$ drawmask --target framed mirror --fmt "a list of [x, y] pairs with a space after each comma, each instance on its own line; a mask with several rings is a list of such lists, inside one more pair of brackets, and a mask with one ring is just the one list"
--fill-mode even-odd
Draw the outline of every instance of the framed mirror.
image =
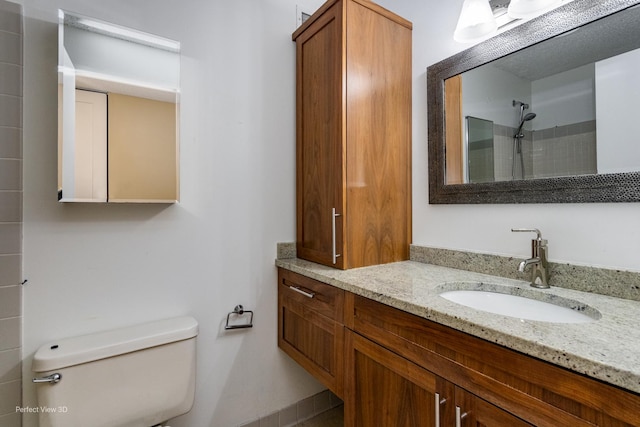
[[180, 49], [179, 42], [72, 13], [59, 10], [58, 133], [58, 200], [62, 202], [98, 202], [175, 203], [179, 197], [178, 164], [179, 144], [178, 140]]
[[640, 202], [640, 147], [635, 126], [640, 87], [640, 0], [605, 2], [594, 0], [575, 0], [427, 68], [429, 160], [429, 202], [435, 204], [629, 202]]

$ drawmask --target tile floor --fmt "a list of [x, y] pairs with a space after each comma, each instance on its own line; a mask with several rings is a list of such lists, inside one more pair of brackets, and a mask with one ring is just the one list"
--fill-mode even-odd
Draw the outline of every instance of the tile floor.
[[320, 414], [308, 420], [302, 422], [296, 425], [296, 427], [344, 427], [343, 414], [343, 405], [339, 406], [334, 408]]

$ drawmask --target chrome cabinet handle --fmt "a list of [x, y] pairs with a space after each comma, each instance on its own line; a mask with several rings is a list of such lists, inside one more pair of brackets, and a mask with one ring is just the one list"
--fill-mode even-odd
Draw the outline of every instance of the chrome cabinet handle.
[[456, 407], [455, 411], [456, 413], [456, 427], [462, 427], [462, 419], [464, 419], [468, 414], [467, 412], [463, 413], [461, 413], [461, 408], [457, 406]]
[[440, 399], [440, 395], [439, 393], [435, 393], [435, 427], [440, 427], [440, 406], [446, 403], [447, 399], [445, 398]]
[[295, 286], [289, 285], [289, 288], [294, 291], [303, 295], [309, 298], [314, 298], [316, 294], [314, 292], [307, 290], [309, 289], [304, 289], [298, 286]]
[[341, 214], [337, 214], [335, 208], [332, 208], [332, 263], [336, 265], [337, 259], [337, 258], [341, 256], [341, 255], [336, 253], [336, 218], [340, 216], [341, 216]]
[[55, 384], [61, 381], [62, 375], [58, 373], [55, 373], [45, 377], [35, 378], [31, 379], [33, 383], [48, 383]]

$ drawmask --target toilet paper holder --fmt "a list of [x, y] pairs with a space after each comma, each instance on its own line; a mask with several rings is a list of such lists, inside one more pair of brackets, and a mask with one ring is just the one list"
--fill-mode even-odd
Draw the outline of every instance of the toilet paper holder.
[[[253, 311], [249, 310], [244, 310], [243, 305], [237, 304], [232, 312], [228, 313], [226, 321], [225, 330], [249, 328], [253, 327]], [[248, 322], [241, 324], [230, 324], [230, 319], [232, 315], [239, 316], [244, 316], [245, 314], [249, 314]]]

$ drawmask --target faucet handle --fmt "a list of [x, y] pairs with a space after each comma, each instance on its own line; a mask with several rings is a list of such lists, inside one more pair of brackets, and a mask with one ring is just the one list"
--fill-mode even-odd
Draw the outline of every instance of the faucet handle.
[[512, 228], [511, 231], [514, 232], [535, 232], [537, 235], [537, 240], [542, 240], [542, 235], [541, 231], [535, 228]]

